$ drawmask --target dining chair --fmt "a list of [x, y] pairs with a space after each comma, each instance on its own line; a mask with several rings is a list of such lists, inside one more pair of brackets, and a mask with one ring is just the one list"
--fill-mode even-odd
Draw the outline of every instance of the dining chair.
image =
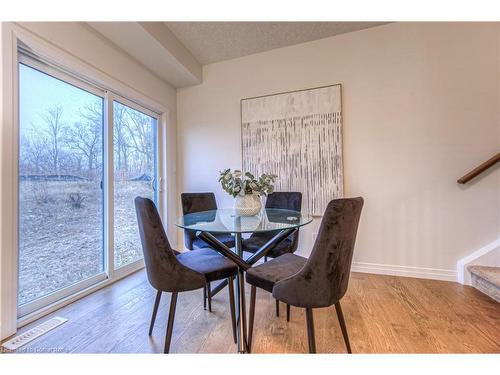
[[251, 286], [248, 344], [249, 349], [252, 343], [257, 287], [272, 293], [273, 297], [290, 305], [305, 308], [308, 338], [309, 353], [316, 353], [313, 317], [313, 308], [320, 308], [335, 305], [336, 311], [348, 353], [352, 353], [345, 322], [342, 312], [340, 302], [347, 290], [357, 230], [363, 203], [363, 197], [331, 200], [326, 209], [309, 259], [293, 254], [286, 254], [247, 270], [246, 280]]
[[[214, 193], [210, 192], [203, 192], [201, 193], [181, 193], [181, 199], [183, 215], [204, 211], [217, 210], [217, 202]], [[195, 231], [188, 230], [184, 230], [185, 245], [187, 249], [192, 250], [198, 248], [206, 248], [210, 246], [201, 239], [197, 237]], [[234, 247], [234, 237], [229, 234], [213, 234], [217, 239], [229, 247]]]
[[151, 337], [162, 293], [163, 292], [171, 292], [171, 298], [164, 349], [164, 354], [169, 352], [173, 328], [178, 293], [203, 288], [211, 281], [227, 279], [229, 287], [230, 313], [232, 322], [233, 338], [236, 343], [236, 324], [233, 280], [237, 272], [237, 267], [235, 263], [211, 249], [207, 248], [181, 253], [172, 249], [169, 242], [155, 205], [149, 198], [135, 197], [135, 204], [137, 219], [148, 279], [153, 288], [157, 290], [149, 331]]
[[[181, 199], [183, 215], [204, 211], [217, 210], [217, 203], [214, 193], [210, 192], [204, 192], [200, 193], [181, 193]], [[184, 230], [184, 235], [185, 247], [190, 250], [211, 247], [205, 242], [196, 236], [196, 231]], [[211, 313], [211, 302], [212, 296], [211, 285], [209, 282], [203, 290], [203, 301], [204, 309], [206, 309], [208, 299], [208, 309]], [[217, 239], [229, 247], [234, 247], [234, 237], [229, 234], [213, 234]]]
[[[300, 212], [302, 207], [302, 192], [273, 192], [267, 196], [265, 208], [286, 209]], [[266, 256], [264, 259], [265, 263], [268, 258], [274, 258], [287, 253], [293, 253], [297, 250], [299, 237], [299, 230], [273, 248]], [[249, 238], [242, 241], [243, 251], [253, 253], [257, 251], [276, 235], [276, 233], [272, 232], [257, 233], [252, 234]], [[286, 318], [288, 322], [290, 319], [290, 305], [286, 304]], [[276, 299], [276, 316], [279, 316], [279, 301]]]

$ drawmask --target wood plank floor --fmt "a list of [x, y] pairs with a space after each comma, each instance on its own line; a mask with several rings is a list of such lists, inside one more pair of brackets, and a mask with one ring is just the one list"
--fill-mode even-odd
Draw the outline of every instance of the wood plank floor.
[[[348, 291], [342, 302], [353, 353], [500, 353], [500, 304], [472, 288], [455, 283], [409, 278], [353, 273]], [[68, 322], [22, 348], [22, 352], [131, 353], [162, 352], [170, 297], [167, 293], [163, 295], [153, 336], [148, 338], [147, 331], [155, 294], [147, 281], [144, 270], [63, 308], [50, 315], [66, 317]], [[212, 313], [202, 309], [202, 290], [179, 294], [171, 349], [173, 353], [235, 353], [230, 323], [227, 287], [213, 299]], [[290, 323], [285, 320], [285, 307], [282, 303], [280, 318], [276, 317], [274, 301], [269, 293], [258, 289], [253, 349], [253, 353], [307, 353], [307, 345], [304, 309], [292, 307]], [[314, 310], [317, 350], [322, 353], [346, 353], [334, 307]], [[48, 318], [48, 316], [21, 329], [22, 332]]]

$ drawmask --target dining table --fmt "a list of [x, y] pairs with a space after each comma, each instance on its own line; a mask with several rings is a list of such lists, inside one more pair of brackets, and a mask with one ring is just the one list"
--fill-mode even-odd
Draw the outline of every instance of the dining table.
[[[197, 237], [203, 240], [207, 245], [234, 262], [238, 267], [238, 272], [236, 278], [236, 297], [237, 353], [248, 353], [245, 296], [245, 283], [244, 272], [265, 256], [283, 241], [295, 233], [299, 228], [312, 222], [312, 216], [300, 212], [286, 209], [264, 208], [255, 216], [240, 216], [234, 208], [223, 208], [214, 210], [192, 213], [181, 216], [175, 224], [182, 229], [195, 231]], [[266, 232], [274, 234], [259, 250], [245, 258], [241, 239], [254, 233], [266, 233]], [[216, 234], [232, 234], [235, 238], [235, 248], [230, 248], [217, 239]], [[227, 284], [227, 279], [212, 290], [214, 295]]]

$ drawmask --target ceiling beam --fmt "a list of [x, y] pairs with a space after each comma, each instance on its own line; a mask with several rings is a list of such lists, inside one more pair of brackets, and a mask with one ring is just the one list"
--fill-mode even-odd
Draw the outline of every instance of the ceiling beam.
[[202, 66], [166, 26], [160, 22], [88, 22], [90, 26], [102, 35], [158, 76], [158, 77], [175, 87], [183, 87], [202, 83]]

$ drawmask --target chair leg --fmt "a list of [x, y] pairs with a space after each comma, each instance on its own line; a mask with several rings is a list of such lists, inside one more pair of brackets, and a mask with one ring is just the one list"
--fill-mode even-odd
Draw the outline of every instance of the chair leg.
[[280, 310], [279, 306], [279, 302], [278, 300], [274, 301], [276, 302], [276, 316], [279, 317], [279, 310]]
[[174, 292], [171, 296], [170, 308], [169, 313], [165, 342], [164, 351], [165, 354], [169, 353], [170, 345], [173, 329], [174, 319], [178, 293]]
[[290, 306], [288, 303], [286, 306], [286, 319], [288, 323], [290, 320]]
[[309, 353], [316, 353], [315, 337], [314, 330], [313, 312], [312, 308], [306, 308], [306, 319], [307, 327], [308, 339]]
[[157, 291], [157, 293], [155, 301], [153, 310], [152, 315], [149, 331], [149, 336], [151, 336], [153, 331], [155, 321], [159, 305], [162, 293], [161, 291]]
[[211, 303], [211, 286], [210, 282], [208, 283], [207, 284], [207, 288], [206, 286], [207, 292], [208, 304], [208, 308], [209, 312], [212, 312]]
[[341, 328], [344, 340], [347, 350], [347, 351], [350, 355], [352, 353], [348, 336], [348, 334], [345, 322], [341, 308], [340, 302], [336, 302], [335, 306], [338, 318]]
[[235, 343], [237, 343], [236, 323], [235, 312], [235, 307], [234, 290], [233, 277], [229, 278], [228, 279], [228, 284], [230, 307], [231, 320], [232, 324], [233, 338]]
[[203, 306], [204, 310], [206, 310], [207, 298], [207, 290], [206, 285], [203, 289]]
[[268, 255], [264, 256], [264, 262], [267, 262], [268, 260], [267, 256]]
[[256, 286], [252, 286], [251, 288], [250, 305], [249, 314], [248, 341], [248, 351], [251, 352], [253, 334], [254, 320], [255, 313], [256, 295]]

